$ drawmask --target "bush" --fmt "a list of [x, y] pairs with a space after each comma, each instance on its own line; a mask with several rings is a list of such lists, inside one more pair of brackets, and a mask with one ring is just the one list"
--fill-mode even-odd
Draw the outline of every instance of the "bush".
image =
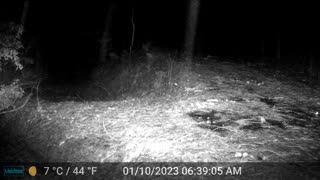
[[23, 67], [20, 61], [19, 54], [23, 47], [21, 40], [21, 35], [23, 31], [23, 27], [21, 25], [17, 25], [13, 23], [8, 24], [0, 25], [0, 112], [7, 108], [14, 105], [17, 99], [21, 98], [24, 92], [19, 84], [19, 80], [16, 79], [9, 83], [4, 84], [9, 80], [8, 72], [14, 75], [14, 72], [11, 72], [10, 67], [15, 67], [15, 70], [22, 70]]
[[9, 63], [13, 63], [16, 67], [16, 69], [20, 69], [20, 71], [23, 67], [20, 61], [19, 55], [19, 51], [23, 50], [23, 45], [21, 41], [21, 36], [23, 29], [20, 25], [16, 25], [16, 24], [11, 23], [8, 25], [4, 25], [0, 26], [0, 61], [1, 65], [0, 67], [0, 71], [3, 71], [2, 67]]
[[24, 93], [24, 91], [19, 84], [19, 81], [17, 80], [12, 83], [13, 84], [7, 85], [1, 85], [0, 88], [0, 111], [8, 108], [11, 107], [9, 106], [14, 107], [14, 102], [15, 104], [16, 100], [22, 97]]

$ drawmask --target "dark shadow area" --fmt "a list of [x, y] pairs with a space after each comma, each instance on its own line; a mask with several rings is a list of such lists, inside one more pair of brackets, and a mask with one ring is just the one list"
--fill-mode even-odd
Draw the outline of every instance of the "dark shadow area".
[[[21, 132], [23, 131], [17, 131], [17, 129], [14, 129], [19, 127], [19, 125], [15, 126], [13, 124], [15, 123], [9, 122], [10, 123], [1, 122], [0, 141], [0, 147], [1, 151], [0, 156], [1, 162], [47, 162], [49, 159], [45, 157], [40, 153], [39, 149], [34, 149], [37, 147], [32, 143], [37, 143], [32, 139], [29, 138], [31, 137], [26, 137], [24, 133]], [[0, 115], [0, 119], [3, 121], [11, 120], [12, 121], [18, 121], [15, 119], [5, 119], [4, 115]], [[32, 127], [28, 128], [32, 129]]]
[[308, 106], [308, 109], [304, 109], [300, 108], [296, 105], [288, 104], [280, 104], [278, 108], [280, 109], [278, 111], [282, 114], [282, 118], [286, 121], [285, 122], [289, 124], [289, 125], [302, 127], [309, 128], [318, 128], [320, 125], [320, 117], [317, 113], [318, 106], [316, 105], [313, 106], [311, 105]]

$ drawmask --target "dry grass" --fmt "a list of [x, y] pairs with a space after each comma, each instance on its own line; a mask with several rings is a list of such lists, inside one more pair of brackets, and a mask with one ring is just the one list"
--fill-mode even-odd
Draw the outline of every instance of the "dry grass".
[[[121, 100], [107, 101], [65, 101], [59, 102], [41, 101], [43, 109], [40, 115], [34, 111], [36, 106], [31, 103], [25, 110], [19, 112], [25, 119], [7, 114], [8, 119], [18, 119], [15, 127], [19, 127], [19, 133], [26, 137], [26, 144], [40, 154], [42, 158], [49, 161], [92, 162], [260, 162], [318, 162], [320, 156], [319, 127], [320, 95], [318, 87], [310, 87], [292, 80], [284, 80], [276, 74], [267, 70], [263, 72], [250, 67], [237, 65], [232, 63], [224, 63], [213, 59], [209, 61], [195, 64], [191, 72], [186, 70], [183, 65], [175, 61], [171, 61], [166, 65], [167, 69], [156, 71], [152, 68], [164, 66], [154, 65], [144, 71], [140, 70], [146, 65], [137, 66], [128, 72], [122, 71], [121, 78], [131, 77], [127, 93], [138, 94], [133, 96], [125, 95]], [[151, 79], [144, 78], [147, 72], [158, 74]], [[192, 112], [196, 117], [191, 117]], [[204, 117], [209, 119], [200, 119]]]

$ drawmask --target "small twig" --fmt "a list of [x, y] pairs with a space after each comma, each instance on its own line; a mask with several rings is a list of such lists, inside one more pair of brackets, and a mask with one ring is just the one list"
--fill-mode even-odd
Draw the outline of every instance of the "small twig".
[[14, 112], [22, 108], [27, 104], [30, 99], [32, 95], [32, 92], [30, 92], [25, 101], [20, 107], [7, 111], [0, 112], [0, 114], [4, 114]]
[[101, 159], [100, 162], [102, 162], [103, 164], [104, 160], [108, 159], [116, 153], [118, 151], [116, 151], [107, 156]]
[[103, 90], [110, 96], [112, 96], [112, 94], [105, 88], [101, 85], [97, 83], [93, 84], [95, 85]]
[[133, 46], [134, 42], [135, 31], [134, 16], [134, 12], [132, 9], [132, 16], [131, 17], [132, 29], [133, 27], [132, 31], [132, 35], [130, 47], [129, 52], [130, 61], [131, 61], [132, 51]]
[[172, 76], [173, 66], [174, 60], [169, 57], [168, 61], [167, 59], [168, 67], [168, 77], [169, 91], [171, 94], [173, 85], [172, 80]]
[[[19, 107], [17, 108], [15, 108], [11, 110], [0, 112], [0, 114], [4, 114], [13, 112], [17, 111], [21, 109], [27, 104], [31, 97], [33, 93], [33, 89], [35, 88], [33, 85], [31, 91], [26, 98], [25, 102]], [[37, 84], [36, 88], [37, 94], [38, 107], [38, 109], [40, 105], [38, 95], [38, 91], [40, 83], [40, 80]], [[28, 83], [26, 84], [31, 84], [32, 83]], [[23, 83], [25, 84], [27, 83]]]
[[264, 151], [270, 152], [276, 155], [280, 158], [283, 157], [281, 155], [274, 151], [267, 149], [260, 149]]
[[33, 85], [37, 83], [38, 82], [34, 82], [33, 81], [29, 82], [21, 83], [20, 86], [22, 86]]
[[105, 132], [105, 134], [112, 140], [116, 140], [111, 136], [109, 135], [106, 129], [105, 124], [103, 118], [102, 120], [103, 128]]
[[190, 133], [188, 134], [183, 136], [173, 141], [177, 142], [180, 141], [181, 141], [191, 135], [193, 134]]
[[41, 80], [39, 80], [39, 81], [36, 88], [37, 96], [37, 108], [38, 112], [41, 111], [41, 104], [40, 103], [38, 94], [39, 90], [39, 86], [41, 82]]

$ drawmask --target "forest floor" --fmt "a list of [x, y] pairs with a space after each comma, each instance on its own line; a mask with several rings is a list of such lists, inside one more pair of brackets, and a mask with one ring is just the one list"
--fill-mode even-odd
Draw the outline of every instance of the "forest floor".
[[[240, 65], [232, 62], [222, 61], [213, 58], [205, 59], [192, 66], [193, 79], [189, 86], [184, 87], [184, 93], [175, 96], [168, 94], [157, 96], [151, 93], [142, 97], [127, 97], [121, 100], [105, 101], [89, 101], [78, 99], [58, 98], [54, 101], [44, 98], [38, 101], [35, 97], [22, 109], [14, 113], [6, 114], [1, 121], [2, 137], [3, 141], [0, 150], [2, 154], [1, 159], [5, 161], [52, 162], [227, 162], [231, 163], [254, 162], [320, 162], [320, 88], [316, 85], [311, 86], [297, 79], [288, 72], [281, 71], [256, 65]], [[316, 169], [304, 169], [313, 177], [320, 177], [318, 165]], [[300, 165], [294, 171], [303, 169]]]

